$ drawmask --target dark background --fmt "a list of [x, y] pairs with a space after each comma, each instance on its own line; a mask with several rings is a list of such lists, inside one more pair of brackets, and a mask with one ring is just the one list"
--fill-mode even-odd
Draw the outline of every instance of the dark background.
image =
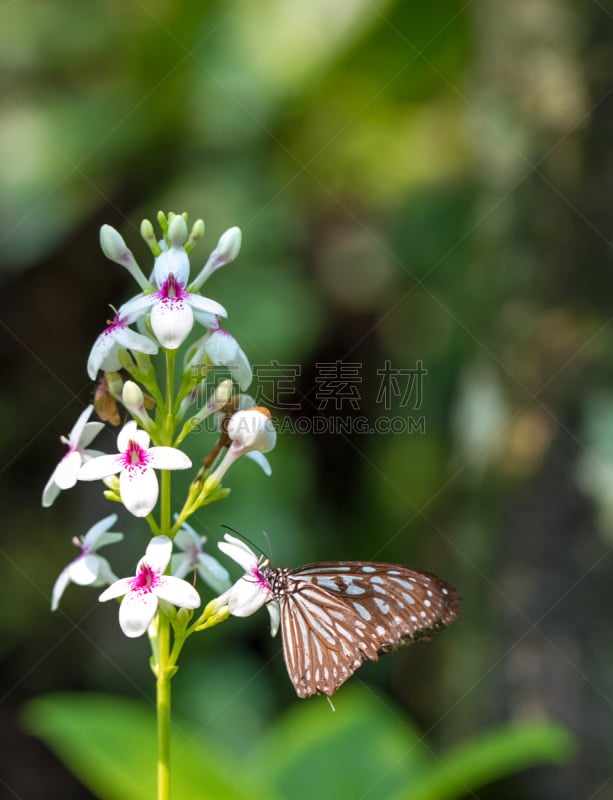
[[[231, 499], [199, 514], [196, 526], [216, 541], [225, 522], [267, 547], [259, 532], [267, 530], [277, 565], [346, 557], [401, 561], [444, 575], [465, 595], [463, 616], [445, 636], [362, 671], [442, 746], [496, 723], [527, 717], [557, 719], [576, 735], [580, 749], [566, 767], [535, 769], [478, 793], [481, 798], [592, 800], [610, 797], [613, 679], [611, 638], [613, 510], [613, 283], [612, 132], [613, 8], [610, 3], [560, 0], [308, 3], [29, 2], [17, 0], [0, 8], [1, 136], [1, 509], [2, 782], [12, 797], [89, 797], [40, 743], [21, 732], [17, 715], [27, 698], [59, 689], [92, 689], [130, 695], [153, 694], [144, 642], [128, 642], [120, 635], [112, 608], [96, 606], [94, 591], [69, 588], [59, 613], [49, 613], [50, 591], [58, 571], [74, 556], [69, 539], [112, 510], [92, 485], [62, 495], [51, 511], [40, 508], [40, 492], [63, 450], [59, 443], [93, 395], [84, 365], [92, 343], [114, 306], [136, 292], [127, 273], [104, 258], [97, 245], [101, 223], [119, 228], [146, 271], [151, 260], [138, 234], [139, 221], [162, 208], [205, 218], [208, 234], [191, 259], [195, 269], [231, 224], [244, 230], [242, 255], [207, 283], [206, 291], [230, 310], [228, 326], [255, 365], [288, 365], [300, 370], [291, 390], [295, 411], [275, 410], [278, 419], [340, 416], [423, 418], [424, 429], [406, 433], [281, 434], [268, 480], [248, 462], [233, 468]], [[213, 722], [223, 739], [237, 719], [255, 731], [293, 699], [276, 640], [268, 641], [265, 613], [244, 622], [233, 620], [187, 648], [175, 696], [176, 712]], [[386, 410], [377, 397], [386, 360], [396, 369], [427, 368], [420, 409], [396, 401]], [[359, 406], [322, 407], [322, 364], [357, 364]], [[223, 674], [228, 694], [258, 673], [248, 709], [229, 709], [197, 687]], [[120, 527], [129, 535], [116, 571], [128, 575], [143, 548], [142, 529], [124, 513]], [[112, 433], [99, 444], [112, 449]]]

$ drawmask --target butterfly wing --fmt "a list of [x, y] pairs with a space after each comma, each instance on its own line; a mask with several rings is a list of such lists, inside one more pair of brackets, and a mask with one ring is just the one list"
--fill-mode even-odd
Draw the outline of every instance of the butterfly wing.
[[295, 591], [288, 593], [281, 601], [281, 625], [285, 663], [291, 680], [299, 697], [306, 697], [316, 694], [332, 695], [356, 670], [367, 659], [377, 660], [377, 642], [372, 630], [341, 597], [309, 581], [296, 583]]
[[425, 638], [453, 622], [460, 610], [460, 595], [450, 585], [431, 574], [399, 565], [370, 562], [324, 562], [305, 566], [288, 572], [287, 588], [281, 599], [281, 622], [285, 660], [290, 677], [300, 698], [319, 693], [331, 695], [348, 679], [365, 660], [377, 660], [379, 654], [389, 653]]

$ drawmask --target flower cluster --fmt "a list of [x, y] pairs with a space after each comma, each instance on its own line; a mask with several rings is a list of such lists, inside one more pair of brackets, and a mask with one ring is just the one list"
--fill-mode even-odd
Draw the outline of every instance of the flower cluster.
[[[190, 254], [205, 232], [201, 219], [188, 230], [187, 215], [158, 214], [162, 237], [156, 240], [152, 223], [144, 220], [140, 231], [154, 258], [149, 279], [117, 230], [105, 224], [100, 230], [100, 245], [106, 256], [126, 269], [138, 284], [140, 292], [114, 310], [106, 327], [95, 340], [87, 361], [87, 374], [98, 383], [95, 402], [83, 410], [69, 435], [60, 439], [68, 448], [43, 490], [42, 505], [49, 508], [62, 492], [81, 482], [100, 482], [106, 499], [122, 505], [134, 517], [146, 519], [151, 536], [133, 577], [117, 579], [107, 559], [97, 553], [103, 547], [123, 540], [123, 534], [112, 530], [118, 518], [114, 513], [95, 523], [81, 539], [72, 539], [80, 552], [59, 575], [52, 592], [52, 608], [56, 610], [67, 585], [106, 587], [99, 601], [122, 598], [118, 618], [123, 632], [131, 638], [148, 632], [154, 642], [158, 610], [172, 622], [176, 636], [185, 636], [188, 616], [200, 605], [200, 593], [185, 579], [191, 574], [222, 597], [230, 586], [229, 574], [204, 548], [205, 538], [186, 522], [200, 507], [228, 496], [223, 481], [230, 467], [243, 455], [256, 462], [268, 476], [272, 470], [265, 455], [277, 442], [269, 411], [245, 393], [254, 377], [246, 354], [234, 337], [220, 326], [228, 312], [220, 303], [199, 293], [203, 285], [219, 268], [234, 261], [241, 248], [241, 232], [236, 226], [226, 231], [194, 279], [190, 279]], [[190, 470], [198, 458], [200, 464], [190, 483], [186, 499], [172, 517], [171, 473]], [[118, 431], [116, 453], [90, 449], [90, 445], [105, 427], [104, 421], [118, 425], [124, 423]], [[201, 421], [214, 414], [218, 432], [218, 441], [202, 450]], [[214, 386], [220, 367], [231, 375]], [[191, 435], [190, 456], [181, 447]], [[182, 362], [177, 360], [177, 350], [186, 344]], [[156, 364], [155, 355], [164, 360], [162, 370]], [[181, 617], [174, 608], [187, 610]], [[96, 413], [102, 421], [91, 419]]]

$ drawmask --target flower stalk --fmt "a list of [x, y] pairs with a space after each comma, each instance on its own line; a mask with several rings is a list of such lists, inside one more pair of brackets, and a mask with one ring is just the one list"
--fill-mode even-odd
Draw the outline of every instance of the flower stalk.
[[170, 646], [170, 622], [164, 614], [159, 614], [158, 635], [158, 656], [156, 688], [157, 735], [158, 743], [157, 772], [157, 800], [170, 800], [170, 754], [171, 732], [171, 670], [168, 665]]

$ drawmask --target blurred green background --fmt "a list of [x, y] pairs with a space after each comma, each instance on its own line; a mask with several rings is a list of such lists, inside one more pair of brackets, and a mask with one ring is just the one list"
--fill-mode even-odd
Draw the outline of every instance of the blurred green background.
[[[96, 591], [70, 587], [58, 614], [48, 612], [53, 580], [74, 553], [69, 541], [111, 510], [93, 486], [79, 486], [43, 513], [39, 494], [63, 449], [58, 442], [93, 395], [85, 370], [86, 357], [110, 310], [136, 292], [130, 277], [98, 251], [98, 229], [103, 222], [117, 226], [144, 266], [150, 263], [137, 226], [162, 208], [205, 218], [208, 234], [191, 261], [197, 268], [228, 226], [240, 225], [245, 241], [238, 261], [214, 275], [205, 291], [229, 308], [228, 326], [255, 365], [293, 365], [300, 373], [292, 385], [293, 420], [343, 415], [424, 419], [413, 433], [283, 433], [271, 457], [272, 478], [243, 462], [230, 472], [231, 498], [199, 514], [193, 524], [215, 542], [229, 523], [268, 549], [260, 531], [267, 530], [276, 565], [349, 557], [405, 562], [440, 574], [462, 590], [465, 610], [455, 626], [435, 640], [364, 668], [337, 696], [335, 716], [322, 698], [297, 703], [286, 675], [278, 641], [268, 639], [266, 614], [229, 622], [189, 642], [173, 690], [177, 718], [225, 755], [230, 771], [250, 780], [237, 797], [290, 796], [298, 784], [323, 797], [456, 797], [591, 800], [613, 797], [613, 642], [611, 638], [613, 513], [613, 172], [612, 153], [613, 8], [609, 3], [560, 0], [398, 2], [377, 0], [222, 2], [14, 0], [0, 7], [1, 118], [0, 133], [2, 429], [2, 745], [0, 782], [8, 798], [136, 797], [131, 788], [105, 795], [94, 773], [111, 744], [100, 741], [97, 757], [75, 755], [75, 732], [104, 729], [99, 692], [150, 702], [154, 695], [145, 642], [122, 638], [113, 609], [96, 605]], [[318, 392], [322, 364], [357, 363], [359, 407], [324, 408]], [[403, 371], [422, 361], [426, 371], [421, 408], [406, 407], [399, 396], [385, 409], [379, 394], [385, 362]], [[440, 755], [473, 743], [494, 727], [507, 732], [494, 753], [507, 767], [490, 770], [494, 743], [475, 749], [472, 772]], [[130, 535], [114, 571], [128, 575], [143, 549], [142, 527], [124, 514], [118, 527]], [[415, 740], [441, 771], [410, 794]], [[101, 706], [140, 742], [141, 709], [127, 722], [110, 700]], [[84, 691], [81, 709], [69, 714], [74, 695], [55, 706], [48, 693]], [[48, 746], [24, 730], [23, 706], [40, 695], [26, 719]], [[518, 738], [544, 764], [514, 755]], [[323, 786], [308, 783], [316, 774], [330, 776]], [[372, 774], [355, 772], [372, 756]], [[226, 786], [210, 796], [234, 797]], [[564, 729], [578, 742], [572, 754]]]

